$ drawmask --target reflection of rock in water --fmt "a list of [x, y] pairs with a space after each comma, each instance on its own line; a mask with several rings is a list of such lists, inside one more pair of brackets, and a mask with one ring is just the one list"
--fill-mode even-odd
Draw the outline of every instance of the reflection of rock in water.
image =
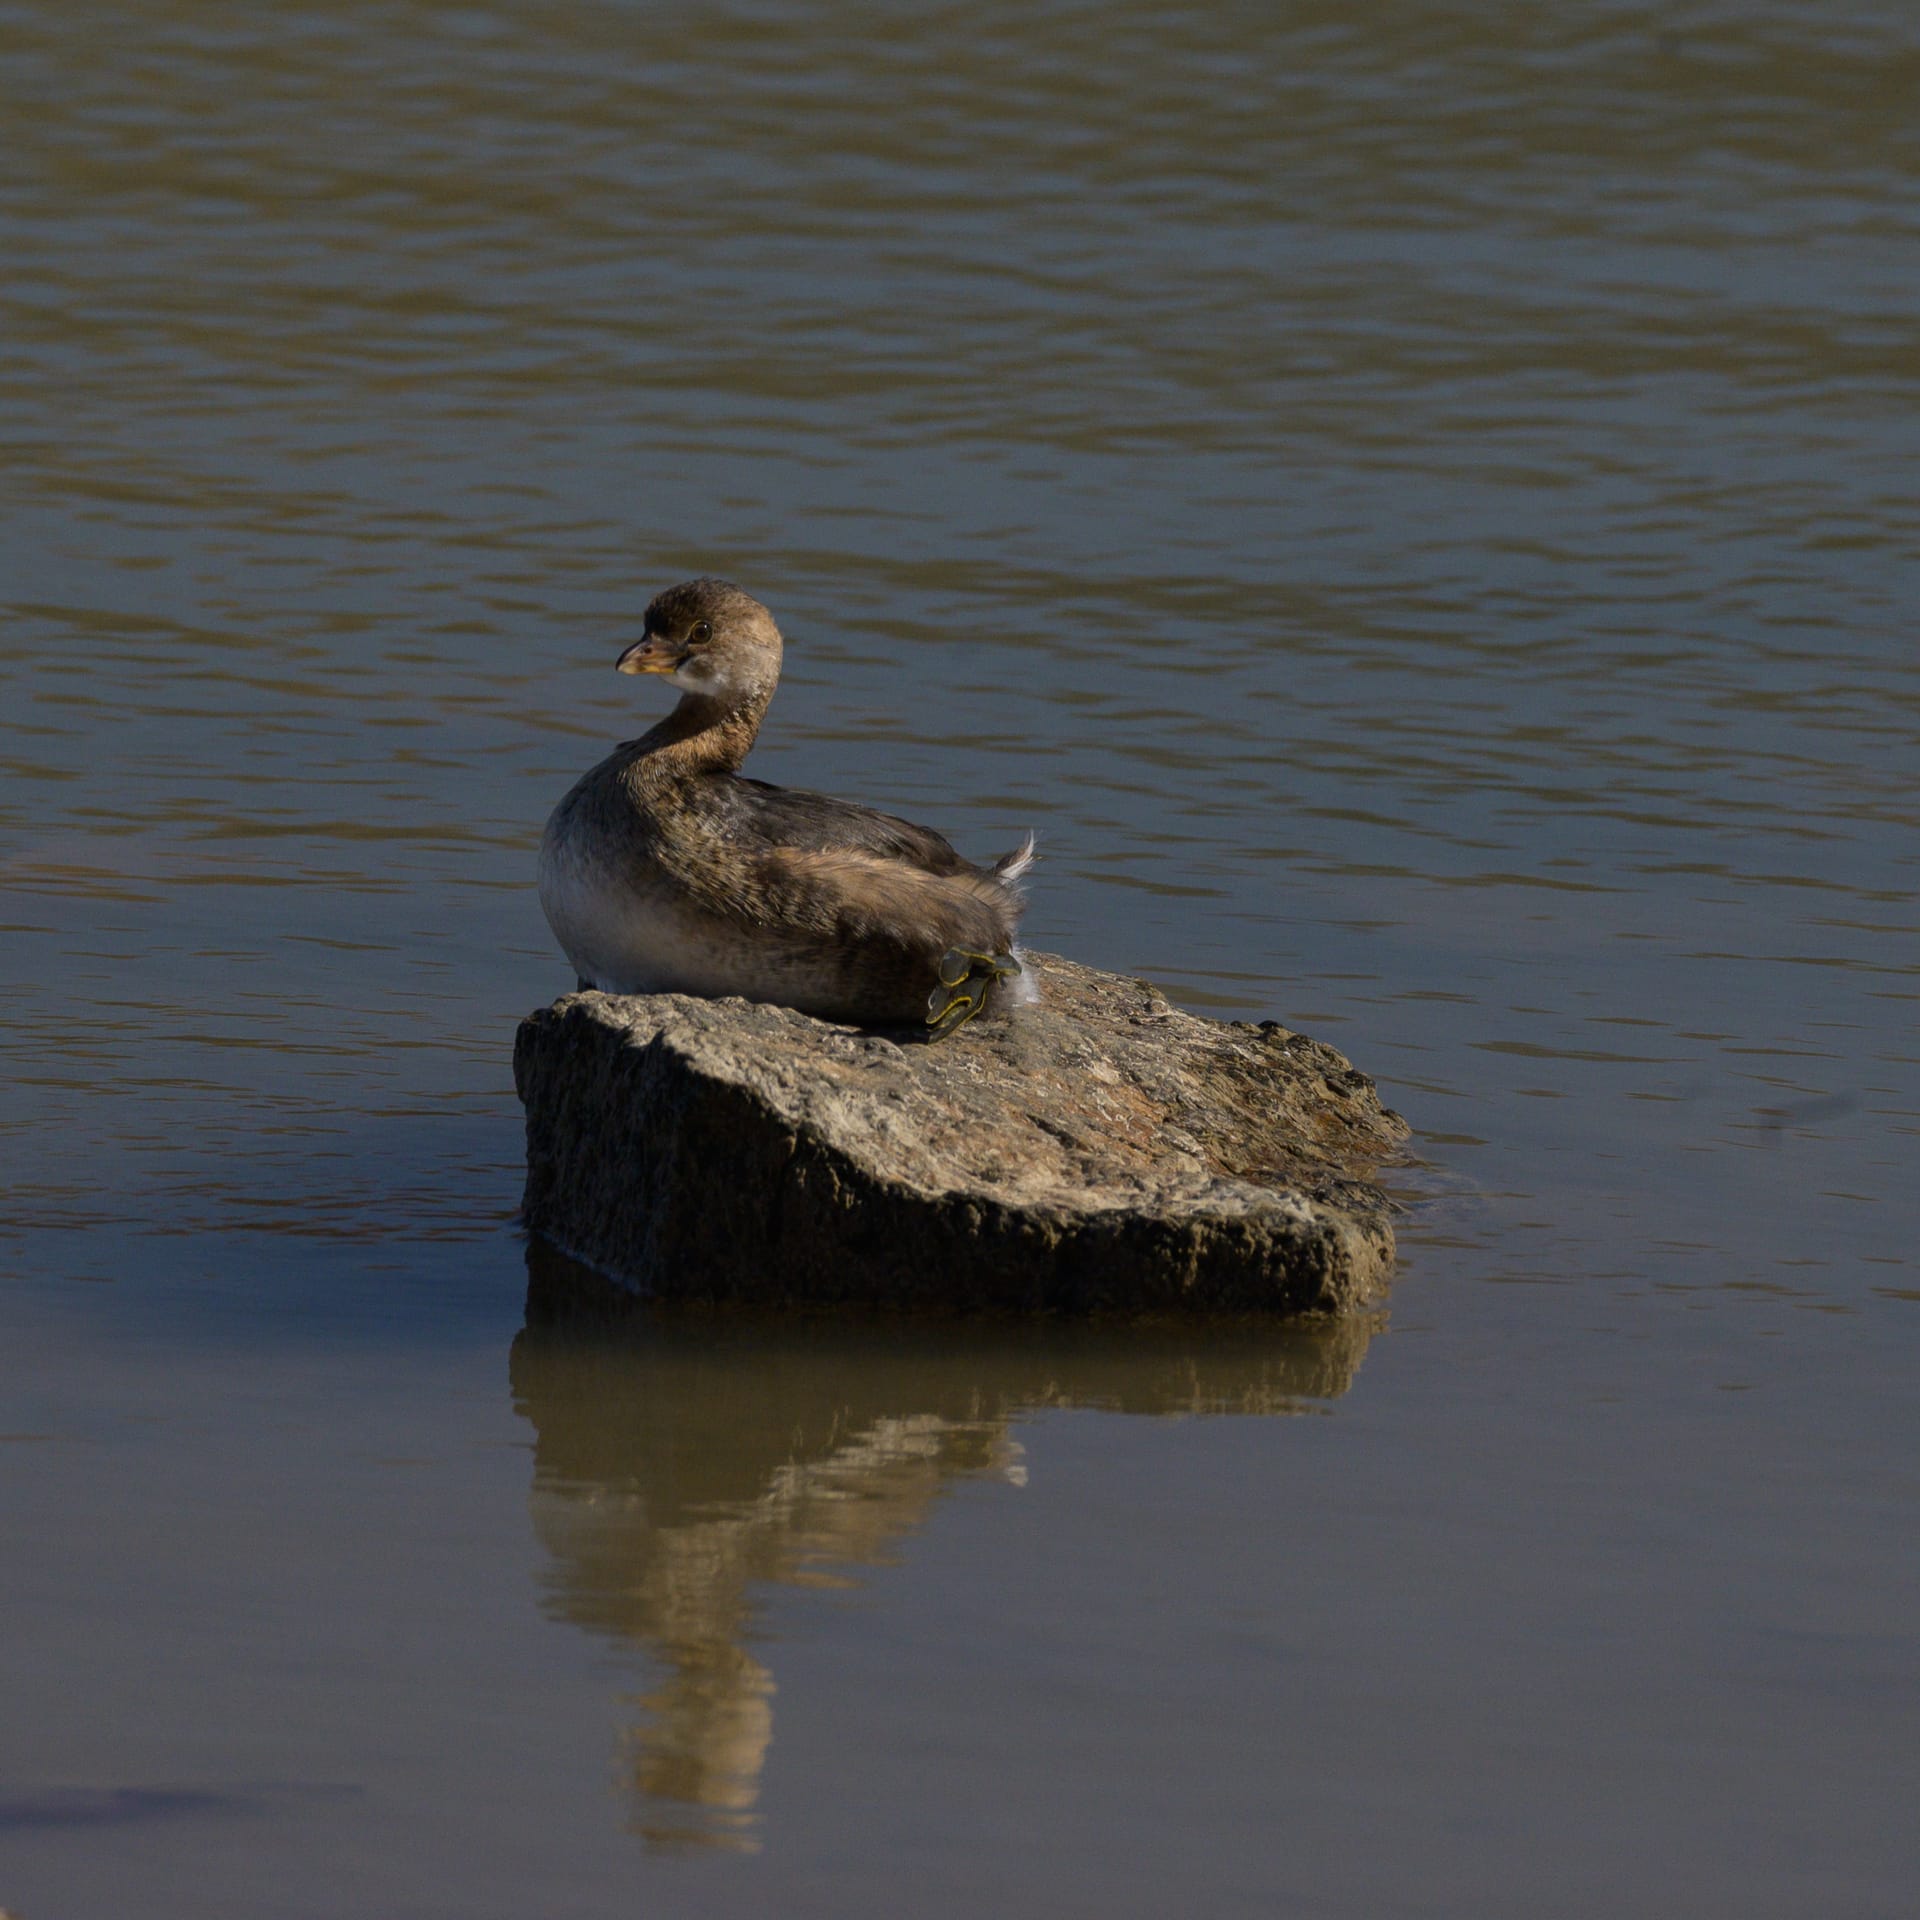
[[1316, 1326], [1152, 1327], [965, 1321], [940, 1324], [645, 1313], [628, 1307], [616, 1325], [582, 1308], [619, 1306], [605, 1285], [536, 1242], [529, 1245], [529, 1324], [514, 1344], [510, 1374], [517, 1408], [535, 1427], [534, 1527], [551, 1557], [551, 1607], [559, 1617], [643, 1649], [665, 1667], [661, 1685], [645, 1695], [626, 1770], [637, 1793], [636, 1825], [661, 1843], [747, 1844], [772, 1725], [773, 1677], [751, 1649], [758, 1584], [831, 1584], [886, 1560], [955, 1478], [1024, 1478], [1010, 1423], [1022, 1410], [1083, 1405], [1150, 1414], [1291, 1412], [1346, 1390], [1369, 1338], [1364, 1320]]

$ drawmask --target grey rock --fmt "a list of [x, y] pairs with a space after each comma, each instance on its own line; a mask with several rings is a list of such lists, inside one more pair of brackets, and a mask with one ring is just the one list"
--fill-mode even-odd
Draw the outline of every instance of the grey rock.
[[679, 996], [568, 995], [520, 1023], [514, 1073], [527, 1118], [526, 1225], [558, 1248], [658, 1299], [1084, 1311], [1334, 1313], [1363, 1308], [1382, 1289], [1394, 1256], [1388, 1201], [1365, 1176], [1404, 1142], [1409, 1129], [1339, 1052], [1275, 1024], [1224, 1023], [1179, 1011], [1148, 984], [1032, 953], [1040, 1002], [976, 1021], [938, 1046], [841, 1027], [777, 1006]]

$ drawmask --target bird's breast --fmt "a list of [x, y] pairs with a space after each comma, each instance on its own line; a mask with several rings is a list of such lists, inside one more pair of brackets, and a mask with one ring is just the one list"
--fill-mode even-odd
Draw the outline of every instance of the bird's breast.
[[710, 996], [763, 991], [762, 971], [773, 956], [758, 951], [662, 865], [644, 840], [583, 831], [580, 820], [562, 804], [543, 835], [539, 867], [539, 899], [552, 931], [580, 977], [603, 990], [618, 993], [683, 992]]

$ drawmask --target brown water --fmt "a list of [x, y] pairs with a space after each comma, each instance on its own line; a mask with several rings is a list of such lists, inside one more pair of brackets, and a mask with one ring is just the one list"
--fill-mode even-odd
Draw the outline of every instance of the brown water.
[[[1152, 8], [0, 5], [0, 1010], [8, 1071], [0, 1101], [0, 1904], [23, 1918], [683, 1914], [1897, 1915], [1912, 1911], [1920, 1656], [1916, 1135], [1920, 23], [1895, 5]], [[1319, 1334], [668, 1320], [614, 1342], [524, 1316], [512, 1022], [568, 983], [529, 886], [537, 826], [569, 779], [658, 704], [607, 670], [652, 590], [707, 568], [747, 583], [781, 616], [791, 667], [754, 770], [922, 816], [981, 854], [1039, 829], [1034, 943], [1154, 976], [1194, 1007], [1287, 1020], [1349, 1049], [1419, 1129], [1400, 1281], [1375, 1323]]]

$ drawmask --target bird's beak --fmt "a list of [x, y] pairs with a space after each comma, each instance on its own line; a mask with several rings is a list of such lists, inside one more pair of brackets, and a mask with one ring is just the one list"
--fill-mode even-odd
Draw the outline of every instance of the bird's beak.
[[624, 650], [615, 663], [617, 672], [632, 674], [652, 673], [672, 674], [686, 659], [686, 649], [660, 635], [649, 635]]

